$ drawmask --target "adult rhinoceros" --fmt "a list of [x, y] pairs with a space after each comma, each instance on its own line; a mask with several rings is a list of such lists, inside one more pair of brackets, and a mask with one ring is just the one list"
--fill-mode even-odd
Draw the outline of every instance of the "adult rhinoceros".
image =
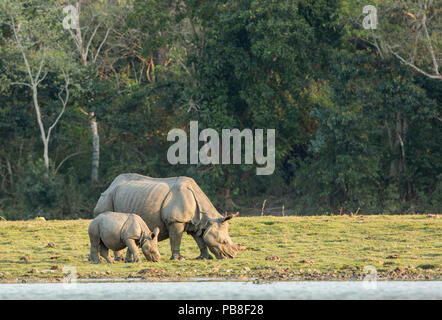
[[94, 210], [95, 215], [108, 211], [113, 211], [127, 213], [135, 213], [141, 216], [151, 230], [158, 226], [160, 230], [158, 241], [170, 238], [172, 254], [171, 259], [183, 259], [180, 253], [180, 245], [183, 232], [190, 234], [195, 240], [200, 250], [199, 259], [213, 259], [206, 247], [219, 259], [226, 258], [232, 258], [236, 256], [238, 248], [232, 241], [228, 233], [228, 220], [234, 217], [234, 215], [223, 217], [192, 178], [187, 177], [153, 178], [137, 174], [130, 173], [117, 176], [105, 192], [103, 192]]

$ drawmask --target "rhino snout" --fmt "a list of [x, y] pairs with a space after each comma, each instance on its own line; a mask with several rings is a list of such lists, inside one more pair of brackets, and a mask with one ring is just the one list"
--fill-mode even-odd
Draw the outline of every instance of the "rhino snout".
[[153, 262], [159, 262], [161, 259], [160, 254], [158, 252], [150, 251], [146, 251], [148, 252], [143, 252], [147, 260]]
[[232, 246], [228, 245], [224, 245], [220, 246], [215, 246], [209, 247], [210, 251], [214, 254], [217, 259], [230, 259], [235, 257], [237, 253], [237, 249]]

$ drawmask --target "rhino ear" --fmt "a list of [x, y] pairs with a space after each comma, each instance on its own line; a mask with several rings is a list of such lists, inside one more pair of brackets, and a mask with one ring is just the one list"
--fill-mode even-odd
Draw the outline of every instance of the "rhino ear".
[[232, 213], [225, 217], [222, 222], [223, 223], [235, 217], [239, 216], [239, 212], [234, 213], [236, 214], [232, 214]]
[[151, 236], [152, 240], [157, 237], [160, 231], [158, 227], [155, 227], [155, 228], [151, 234]]
[[209, 226], [211, 224], [218, 221], [216, 219], [212, 219], [208, 217], [206, 216], [208, 215], [204, 215], [201, 220], [201, 222], [198, 228], [198, 230], [196, 234], [198, 237], [202, 235], [204, 230], [206, 230]]

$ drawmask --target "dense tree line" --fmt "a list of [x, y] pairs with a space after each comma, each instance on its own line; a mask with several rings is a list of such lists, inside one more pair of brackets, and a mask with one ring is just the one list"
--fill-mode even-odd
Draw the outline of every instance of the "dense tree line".
[[[42, 215], [48, 218], [89, 217], [99, 195], [117, 174], [135, 172], [155, 177], [184, 175], [193, 177], [221, 211], [260, 205], [267, 197], [282, 198], [287, 213], [302, 214], [340, 213], [358, 210], [362, 213], [393, 213], [440, 212], [442, 203], [441, 120], [442, 78], [440, 74], [442, 35], [441, 7], [437, 1], [371, 1], [243, 0], [239, 1], [163, 0], [110, 0], [92, 1], [0, 0], [0, 215], [12, 220]], [[271, 176], [256, 176], [255, 165], [172, 165], [167, 162], [167, 133], [175, 127], [188, 131], [190, 120], [198, 120], [200, 128], [276, 129], [276, 170]], [[377, 10], [377, 29], [363, 29], [363, 6], [373, 4]], [[75, 11], [80, 20], [66, 18]], [[64, 10], [70, 3], [74, 11]]]

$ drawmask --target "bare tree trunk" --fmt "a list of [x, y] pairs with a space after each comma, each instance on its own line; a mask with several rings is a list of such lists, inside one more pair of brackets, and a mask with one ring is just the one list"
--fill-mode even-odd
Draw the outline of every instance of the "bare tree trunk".
[[0, 171], [1, 183], [0, 188], [4, 193], [6, 190], [6, 186], [7, 180], [6, 173], [3, 173], [3, 168], [2, 166]]
[[393, 156], [390, 165], [390, 177], [397, 178], [401, 174], [406, 171], [405, 160], [405, 151], [406, 127], [406, 119], [404, 118], [398, 113], [396, 116], [395, 126], [393, 135], [386, 119], [385, 121], [385, 126], [386, 126], [389, 139], [390, 151]]
[[91, 116], [91, 122], [92, 144], [92, 159], [91, 180], [91, 184], [94, 185], [98, 183], [98, 173], [99, 163], [100, 147], [99, 140], [98, 127], [96, 119], [94, 114], [92, 111]]
[[11, 164], [8, 158], [6, 157], [5, 157], [7, 168], [8, 173], [9, 175], [9, 179], [10, 189], [13, 190], [14, 186], [14, 182], [12, 169]]
[[[390, 177], [395, 179], [401, 176], [405, 176], [407, 172], [406, 159], [406, 151], [405, 147], [408, 128], [408, 122], [406, 117], [398, 113], [396, 116], [396, 121], [394, 132], [394, 136], [392, 133], [386, 118], [385, 123], [385, 127], [386, 127], [389, 139], [390, 151], [393, 157], [390, 164]], [[410, 181], [407, 181], [407, 186], [406, 197], [410, 196], [412, 192], [412, 187]]]
[[37, 85], [33, 84], [32, 83], [31, 87], [33, 95], [33, 103], [37, 118], [37, 120], [39, 127], [42, 141], [43, 145], [43, 157], [46, 169], [49, 170], [49, 166], [48, 141], [43, 124], [42, 119], [40, 108], [38, 101], [38, 92]]
[[92, 138], [92, 151], [91, 174], [91, 184], [92, 186], [98, 183], [98, 176], [99, 160], [100, 148], [98, 128], [98, 124], [96, 120], [95, 113], [93, 112], [88, 113], [84, 109], [80, 108], [80, 111], [84, 114], [88, 116], [90, 123], [91, 132]]
[[407, 125], [406, 118], [401, 116], [398, 112], [396, 119], [396, 127], [395, 134], [396, 132], [395, 148], [395, 152], [400, 155], [399, 156], [399, 160], [398, 158], [397, 160], [398, 173], [406, 173], [405, 152], [405, 147], [406, 135]]

